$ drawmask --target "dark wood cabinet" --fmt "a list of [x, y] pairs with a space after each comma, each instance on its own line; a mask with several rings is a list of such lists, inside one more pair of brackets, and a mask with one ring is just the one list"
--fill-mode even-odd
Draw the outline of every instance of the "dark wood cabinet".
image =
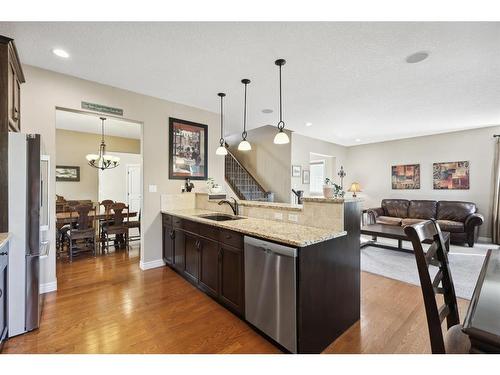
[[200, 240], [201, 245], [200, 258], [200, 264], [199, 285], [202, 290], [214, 297], [217, 297], [219, 293], [219, 268], [220, 250], [218, 242], [205, 238]]
[[21, 65], [13, 39], [0, 35], [0, 232], [8, 232], [8, 137], [7, 135], [9, 131], [19, 132], [21, 129], [21, 112], [20, 93], [21, 85], [25, 80]]
[[191, 281], [196, 284], [198, 283], [199, 274], [200, 242], [198, 236], [186, 233], [185, 234], [185, 243], [184, 241], [185, 249], [185, 263], [184, 272], [187, 277]]
[[[239, 233], [220, 229], [214, 226], [207, 225], [163, 214], [163, 256], [166, 264], [174, 268], [184, 277], [203, 291], [239, 315], [244, 316], [244, 273], [243, 236]], [[169, 257], [173, 252], [173, 262], [168, 261]]]
[[164, 262], [170, 265], [174, 264], [174, 243], [175, 233], [172, 226], [168, 225], [167, 226], [163, 226], [163, 258]]
[[219, 285], [220, 290], [219, 293], [221, 302], [231, 309], [241, 314], [244, 314], [244, 260], [243, 249], [234, 247], [229, 245], [221, 244], [220, 247]]

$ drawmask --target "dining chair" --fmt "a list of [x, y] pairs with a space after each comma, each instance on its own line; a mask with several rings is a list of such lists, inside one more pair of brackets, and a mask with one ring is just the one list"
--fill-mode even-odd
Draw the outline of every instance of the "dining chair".
[[103, 212], [106, 215], [104, 219], [100, 219], [99, 222], [99, 236], [101, 243], [102, 244], [103, 244], [105, 240], [104, 233], [102, 229], [106, 221], [107, 217], [110, 213], [111, 209], [111, 206], [115, 203], [113, 200], [107, 199], [100, 202], [99, 203], [99, 213]]
[[141, 210], [139, 210], [138, 215], [138, 220], [130, 220], [130, 219], [125, 223], [129, 230], [134, 229], [138, 229], [139, 235], [134, 236], [130, 236], [130, 232], [128, 235], [128, 239], [129, 243], [131, 241], [140, 240], [141, 236]]
[[115, 249], [123, 245], [128, 248], [128, 231], [129, 229], [126, 224], [129, 219], [129, 209], [127, 205], [123, 203], [113, 203], [110, 208], [110, 212], [107, 216], [102, 229], [104, 236], [102, 243], [103, 252], [105, 250], [109, 251], [109, 244], [110, 236], [114, 234], [114, 243]]
[[79, 214], [75, 228], [71, 228], [68, 232], [69, 246], [69, 259], [71, 263], [74, 256], [84, 252], [92, 251], [93, 255], [96, 256], [96, 238], [93, 218], [89, 217], [89, 213], [93, 210], [95, 216], [95, 207], [91, 204], [83, 204], [75, 207], [75, 212]]
[[[434, 354], [465, 354], [470, 352], [471, 344], [468, 336], [462, 332], [462, 327], [460, 323], [456, 295], [448, 260], [445, 242], [439, 226], [435, 220], [429, 220], [424, 222], [406, 226], [404, 230], [413, 246], [425, 307], [432, 352]], [[422, 244], [425, 240], [432, 241], [428, 250], [424, 251]], [[443, 305], [438, 307], [436, 295], [442, 295]], [[442, 323], [446, 319], [447, 323], [447, 331], [443, 337]], [[431, 276], [430, 267], [438, 268], [433, 279]]]

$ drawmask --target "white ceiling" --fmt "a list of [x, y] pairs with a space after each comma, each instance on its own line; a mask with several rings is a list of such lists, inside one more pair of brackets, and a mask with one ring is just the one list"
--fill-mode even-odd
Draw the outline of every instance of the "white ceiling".
[[[249, 129], [277, 122], [278, 88], [276, 57], [288, 60], [283, 70], [284, 104], [284, 117], [287, 127], [299, 133], [345, 145], [372, 142], [500, 124], [500, 23], [449, 22], [443, 23], [402, 22], [398, 23], [250, 23], [4, 23], [0, 25], [0, 33], [15, 38], [23, 63], [32, 65], [217, 112], [219, 107], [217, 92], [227, 92], [226, 111], [229, 132], [241, 132], [243, 93], [242, 78], [249, 78]], [[416, 51], [428, 51], [431, 57], [419, 64], [406, 64], [405, 58]], [[70, 52], [70, 58], [66, 60], [54, 56], [51, 51], [55, 46]], [[275, 113], [263, 114], [261, 109], [272, 108]], [[305, 127], [306, 122], [314, 123], [311, 127]]]
[[[102, 127], [100, 118], [97, 116], [61, 110], [56, 110], [56, 128], [87, 133], [101, 134]], [[136, 139], [141, 139], [141, 124], [130, 122], [110, 117], [106, 117], [104, 128], [105, 136], [113, 136]]]

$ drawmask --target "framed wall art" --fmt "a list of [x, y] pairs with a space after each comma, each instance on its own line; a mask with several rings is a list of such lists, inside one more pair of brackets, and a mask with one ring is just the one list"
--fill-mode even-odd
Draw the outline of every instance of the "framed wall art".
[[310, 184], [310, 171], [308, 170], [303, 170], [302, 173], [302, 184]]
[[300, 177], [301, 175], [301, 166], [299, 165], [292, 165], [292, 177]]
[[61, 182], [79, 182], [80, 180], [80, 167], [78, 166], [56, 166], [56, 181]]
[[391, 167], [391, 173], [392, 189], [400, 190], [401, 189], [420, 189], [420, 164], [408, 164], [406, 165], [396, 165]]
[[433, 163], [433, 188], [439, 190], [466, 190], [470, 188], [469, 171], [469, 161], [457, 161], [455, 162], [447, 162]]
[[203, 124], [196, 123], [189, 121], [173, 118], [169, 118], [169, 179], [184, 179], [188, 178], [192, 180], [207, 180], [208, 158], [207, 146], [208, 144], [208, 126]]

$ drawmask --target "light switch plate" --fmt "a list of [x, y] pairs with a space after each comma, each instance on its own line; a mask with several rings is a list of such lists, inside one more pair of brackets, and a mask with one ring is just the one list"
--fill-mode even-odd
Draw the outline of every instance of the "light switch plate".
[[149, 191], [150, 193], [154, 193], [157, 192], [157, 185], [149, 185]]
[[279, 212], [275, 212], [277, 213], [274, 213], [274, 219], [279, 220], [283, 220], [283, 214]]
[[294, 222], [298, 222], [298, 215], [296, 214], [288, 214], [288, 220]]

